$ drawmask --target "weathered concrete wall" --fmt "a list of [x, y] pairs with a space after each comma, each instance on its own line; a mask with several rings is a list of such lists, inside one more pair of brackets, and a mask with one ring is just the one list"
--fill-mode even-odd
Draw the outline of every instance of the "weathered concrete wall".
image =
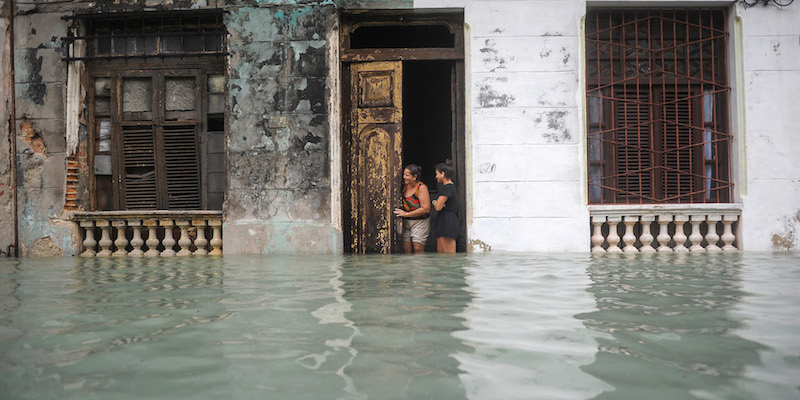
[[796, 3], [782, 9], [771, 6], [758, 6], [745, 9], [737, 5], [736, 15], [741, 17], [743, 37], [742, 72], [739, 93], [744, 95], [744, 107], [737, 110], [744, 113], [744, 127], [737, 132], [740, 139], [739, 145], [744, 147], [743, 181], [738, 188], [744, 206], [741, 229], [742, 242], [746, 250], [800, 249], [800, 120], [800, 114], [797, 110], [800, 103], [800, 4]]
[[14, 241], [13, 226], [14, 222], [12, 210], [12, 187], [10, 165], [10, 144], [9, 140], [10, 130], [9, 123], [11, 78], [10, 77], [10, 35], [7, 17], [7, 6], [0, 13], [0, 40], [2, 40], [2, 47], [0, 47], [0, 98], [2, 102], [0, 106], [0, 228], [0, 257], [8, 255], [9, 247]]
[[228, 185], [226, 205], [225, 248], [226, 253], [331, 253], [341, 251], [340, 234], [331, 224], [331, 199], [328, 121], [328, 102], [329, 46], [339, 46], [336, 41], [331, 42], [325, 37], [336, 25], [336, 8], [331, 4], [311, 4], [303, 6], [283, 5], [232, 8], [226, 18], [226, 25], [230, 34], [229, 43]]
[[[94, 2], [20, 4], [16, 24], [16, 77], [21, 251], [25, 255], [71, 254], [77, 243], [71, 223], [65, 221], [65, 67], [60, 37], [66, 35], [68, 22], [60, 17], [69, 12], [158, 10], [226, 7], [225, 23], [230, 34], [229, 47], [225, 253], [333, 253], [342, 251], [338, 204], [338, 163], [335, 104], [340, 92], [335, 80], [337, 11], [343, 8], [464, 8], [467, 27], [468, 155], [467, 187], [469, 204], [468, 239], [486, 243], [496, 250], [541, 251], [586, 251], [589, 247], [589, 218], [586, 199], [581, 18], [586, 14], [586, 0], [368, 0], [298, 1], [282, 0], [125, 0]], [[741, 50], [730, 56], [742, 66], [731, 75], [736, 199], [744, 204], [740, 243], [749, 251], [800, 247], [800, 144], [795, 138], [800, 116], [795, 109], [800, 100], [800, 4], [783, 8], [732, 6], [732, 18], [741, 17], [742, 36], [729, 27], [734, 40], [741, 39]], [[11, 230], [8, 126], [3, 124], [0, 145], [0, 227], [0, 252], [6, 251], [14, 236]], [[0, 98], [8, 99], [8, 56], [0, 60], [4, 85], [0, 85]], [[630, 2], [631, 6], [693, 4], [685, 1]], [[703, 1], [703, 6], [730, 6], [730, 1]], [[0, 108], [0, 121], [8, 120], [8, 102]], [[608, 0], [615, 6], [626, 3]]]
[[66, 174], [64, 123], [64, 94], [65, 80], [62, 45], [60, 38], [67, 34], [67, 22], [61, 18], [61, 13], [32, 12], [18, 14], [15, 19], [16, 112], [20, 254], [27, 256], [39, 256], [71, 254], [73, 247], [72, 224], [59, 220], [64, 206]]

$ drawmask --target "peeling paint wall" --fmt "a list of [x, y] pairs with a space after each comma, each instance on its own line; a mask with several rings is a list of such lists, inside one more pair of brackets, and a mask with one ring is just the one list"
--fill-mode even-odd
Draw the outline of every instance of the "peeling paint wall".
[[0, 39], [3, 43], [0, 47], [0, 98], [2, 102], [0, 106], [0, 228], [0, 257], [8, 255], [9, 247], [14, 242], [12, 204], [12, 199], [10, 161], [10, 129], [9, 124], [11, 79], [10, 74], [10, 38], [6, 6], [5, 10], [0, 11]]
[[67, 23], [59, 12], [29, 12], [17, 15], [15, 19], [16, 125], [17, 135], [18, 189], [20, 254], [26, 256], [46, 256], [72, 253], [72, 224], [61, 219], [64, 204], [66, 175], [64, 107], [65, 76], [61, 59], [64, 55], [61, 39], [67, 33]]
[[239, 7], [230, 9], [225, 21], [230, 35], [229, 42], [228, 189], [227, 193], [225, 233], [226, 251], [237, 253], [329, 253], [341, 251], [340, 233], [331, 226], [331, 189], [328, 126], [327, 89], [329, 72], [329, 46], [339, 44], [329, 42], [325, 35], [337, 24], [337, 10], [333, 4], [305, 5], [270, 5], [258, 7]]
[[[229, 34], [226, 129], [227, 178], [224, 233], [226, 253], [334, 253], [343, 251], [337, 192], [338, 153], [331, 134], [337, 129], [331, 98], [338, 96], [336, 46], [337, 13], [344, 8], [463, 8], [468, 29], [468, 116], [467, 149], [471, 220], [466, 241], [476, 250], [587, 251], [589, 247], [589, 218], [585, 197], [585, 171], [581, 37], [581, 20], [588, 4], [581, 0], [274, 0], [119, 0], [95, 2], [85, 1], [19, 4], [16, 28], [17, 149], [21, 252], [25, 256], [72, 254], [80, 244], [65, 208], [67, 169], [81, 170], [67, 155], [65, 135], [66, 76], [61, 37], [66, 36], [69, 22], [61, 17], [76, 12], [164, 11], [181, 9], [226, 8], [225, 21]], [[794, 139], [800, 122], [800, 37], [800, 4], [784, 8], [731, 6], [730, 1], [711, 0], [702, 4], [727, 7], [744, 22], [742, 84], [732, 89], [747, 122], [734, 132], [734, 146], [743, 151], [734, 168], [746, 172], [736, 190], [743, 207], [740, 242], [749, 250], [800, 249], [800, 142]], [[3, 139], [0, 143], [0, 226], [11, 228], [8, 107], [7, 100], [0, 109]], [[0, 63], [0, 98], [7, 99], [10, 86], [7, 45]], [[77, 208], [90, 201], [84, 174], [74, 188]], [[14, 239], [12, 229], [0, 229], [0, 255]], [[7, 19], [1, 20], [0, 30], [7, 39]], [[82, 130], [81, 145], [85, 155], [86, 137]], [[627, 2], [610, 1], [615, 7]]]

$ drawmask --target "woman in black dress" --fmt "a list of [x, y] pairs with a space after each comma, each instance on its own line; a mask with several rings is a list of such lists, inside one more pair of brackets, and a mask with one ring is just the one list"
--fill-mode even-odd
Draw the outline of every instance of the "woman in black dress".
[[437, 212], [435, 231], [437, 238], [437, 251], [442, 252], [455, 253], [456, 249], [456, 242], [455, 240], [458, 236], [460, 225], [458, 214], [458, 194], [452, 179], [454, 174], [454, 170], [452, 166], [446, 163], [442, 163], [435, 166], [435, 176], [440, 185], [438, 196], [432, 203]]

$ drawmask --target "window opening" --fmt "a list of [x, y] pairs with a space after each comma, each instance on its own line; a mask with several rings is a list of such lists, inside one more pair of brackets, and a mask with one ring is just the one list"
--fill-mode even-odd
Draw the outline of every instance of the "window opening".
[[586, 29], [588, 153], [589, 197], [591, 204], [628, 204], [730, 202], [732, 184], [730, 180], [730, 134], [727, 126], [729, 89], [725, 64], [727, 35], [723, 10], [635, 10], [591, 10], [588, 14]]
[[[224, 43], [213, 38], [220, 35], [221, 21], [219, 14], [185, 15], [164, 15], [151, 13], [146, 16], [102, 18], [88, 18], [89, 34], [84, 38], [92, 40], [94, 52], [88, 58], [93, 81], [91, 103], [95, 199], [94, 204], [96, 210], [184, 210], [221, 209], [224, 198], [225, 174], [224, 145], [225, 78], [224, 73], [224, 58], [217, 56]], [[177, 58], [163, 59], [164, 54], [182, 55]], [[114, 59], [119, 57], [127, 58], [123, 63]]]
[[455, 43], [455, 36], [448, 26], [443, 24], [428, 24], [424, 25], [363, 25], [356, 28], [350, 35], [350, 48], [355, 49], [380, 48], [452, 48]]
[[67, 57], [68, 61], [76, 60], [146, 58], [159, 57], [157, 58], [220, 55], [225, 55], [225, 43], [226, 31], [222, 22], [222, 14], [217, 11], [212, 12], [184, 12], [163, 14], [152, 12], [141, 13], [136, 16], [129, 14], [110, 17], [106, 15], [77, 16], [74, 18], [85, 20], [87, 34], [83, 36], [73, 36], [62, 38], [66, 41], [86, 41], [88, 52], [86, 57]]

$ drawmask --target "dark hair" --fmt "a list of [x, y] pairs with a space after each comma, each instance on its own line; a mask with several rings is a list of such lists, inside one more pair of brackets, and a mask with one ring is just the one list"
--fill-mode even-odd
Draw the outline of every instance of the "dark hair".
[[421, 176], [422, 169], [419, 165], [415, 164], [410, 164], [406, 166], [405, 165], [405, 169], [409, 170], [410, 174], [411, 175], [415, 177], [415, 179], [419, 179]]
[[454, 168], [451, 161], [447, 160], [446, 162], [437, 164], [435, 167], [436, 170], [442, 172], [446, 178], [451, 179], [451, 181], [454, 177]]

